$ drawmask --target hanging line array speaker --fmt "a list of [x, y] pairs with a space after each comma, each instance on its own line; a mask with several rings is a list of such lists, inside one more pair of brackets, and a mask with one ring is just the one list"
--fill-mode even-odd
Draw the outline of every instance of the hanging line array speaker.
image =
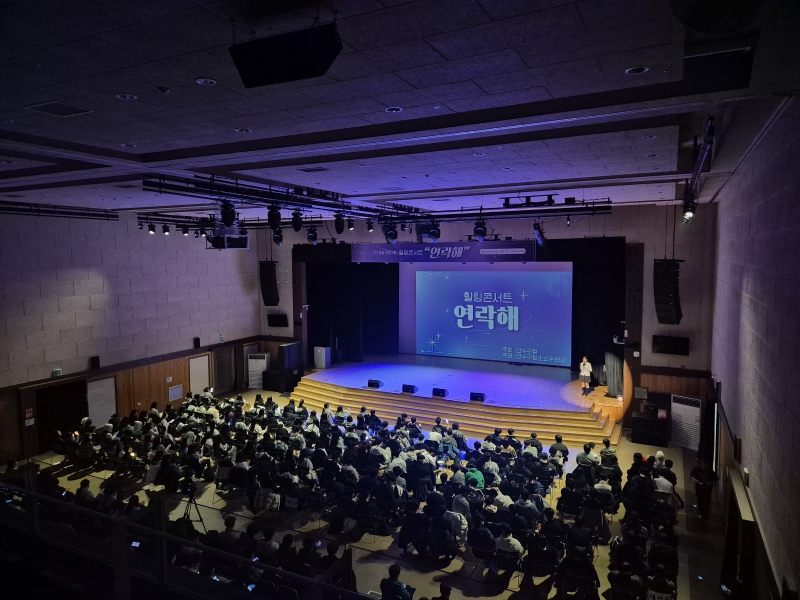
[[680, 324], [682, 317], [679, 292], [679, 266], [681, 261], [673, 259], [655, 259], [654, 264], [654, 270], [653, 275], [655, 308], [658, 322], [662, 324]]
[[260, 261], [259, 267], [260, 277], [260, 283], [263, 301], [265, 306], [277, 306], [279, 303], [279, 297], [277, 281], [277, 262], [273, 261]]

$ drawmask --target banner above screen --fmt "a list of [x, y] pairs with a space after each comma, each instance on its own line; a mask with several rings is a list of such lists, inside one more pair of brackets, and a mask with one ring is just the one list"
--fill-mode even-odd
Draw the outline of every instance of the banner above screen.
[[363, 262], [417, 262], [452, 263], [528, 262], [535, 261], [535, 241], [498, 241], [485, 243], [475, 242], [423, 243], [373, 244], [354, 244], [351, 248], [351, 261], [356, 263]]

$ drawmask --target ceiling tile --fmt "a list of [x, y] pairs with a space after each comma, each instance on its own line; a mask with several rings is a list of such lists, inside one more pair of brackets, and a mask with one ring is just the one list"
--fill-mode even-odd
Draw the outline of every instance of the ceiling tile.
[[385, 105], [369, 98], [355, 100], [338, 102], [321, 105], [295, 108], [293, 106], [290, 111], [303, 118], [311, 120], [325, 119], [364, 113], [375, 113], [384, 112]]
[[383, 94], [408, 90], [412, 87], [394, 74], [383, 74], [360, 79], [314, 86], [303, 89], [302, 93], [320, 102], [331, 102], [371, 97]]
[[498, 52], [457, 60], [450, 61], [446, 63], [400, 71], [396, 74], [415, 87], [421, 88], [490, 76], [494, 74], [523, 70], [527, 68], [525, 64], [514, 50], [503, 50]]
[[405, 108], [417, 105], [437, 103], [483, 95], [483, 91], [472, 81], [459, 82], [396, 93], [379, 96], [375, 99], [387, 106], [397, 106]]
[[219, 105], [239, 114], [255, 114], [269, 112], [275, 110], [285, 109], [292, 110], [292, 109], [318, 105], [320, 103], [306, 95], [292, 90], [283, 90], [223, 102]]
[[90, 76], [118, 69], [142, 62], [143, 58], [93, 38], [85, 38], [80, 40], [15, 58], [14, 62], [68, 79]]
[[445, 60], [439, 53], [423, 40], [413, 40], [405, 42], [339, 55], [329, 70], [327, 74], [338, 80], [354, 79], [394, 71], [437, 63]]
[[530, 88], [517, 90], [495, 94], [490, 94], [472, 98], [453, 100], [446, 103], [448, 107], [457, 112], [461, 112], [516, 105], [550, 99], [551, 97], [547, 90], [542, 87], [532, 87]]
[[638, 0], [593, 0], [589, 2], [576, 2], [587, 30], [594, 30], [612, 28], [622, 25], [634, 24], [658, 18], [671, 17], [671, 11], [668, 3], [654, 2], [642, 2]]
[[505, 48], [513, 48], [529, 44], [531, 40], [548, 40], [582, 34], [585, 30], [574, 3], [517, 17], [501, 20], [454, 32], [427, 38], [429, 43], [448, 59], [456, 59], [493, 52]]

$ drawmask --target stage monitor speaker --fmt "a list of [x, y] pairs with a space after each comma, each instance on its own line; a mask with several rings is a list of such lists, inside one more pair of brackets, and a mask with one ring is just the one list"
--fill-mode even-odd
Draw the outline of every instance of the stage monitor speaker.
[[369, 379], [367, 384], [369, 388], [379, 388], [382, 386], [382, 382], [378, 381], [380, 380]]
[[101, 368], [100, 367], [100, 357], [98, 356], [91, 356], [90, 359], [90, 369], [92, 370]]
[[470, 395], [470, 402], [477, 402], [481, 403], [485, 401], [485, 394], [483, 393], [475, 392], [471, 392]]
[[660, 324], [680, 324], [682, 316], [679, 293], [679, 266], [681, 261], [672, 259], [655, 259], [654, 264], [654, 296], [657, 319]]
[[447, 396], [448, 395], [448, 391], [446, 389], [442, 388], [436, 388], [434, 387], [432, 391], [432, 396], [435, 397], [439, 397], [443, 398]]
[[229, 51], [246, 89], [321, 76], [325, 74], [343, 48], [338, 32], [336, 22], [320, 25], [316, 25], [309, 28], [240, 43], [230, 47]]
[[279, 297], [277, 281], [277, 261], [262, 261], [259, 263], [260, 281], [263, 302], [265, 306], [277, 306], [279, 303]]
[[199, 349], [201, 345], [199, 337], [194, 337], [193, 340], [193, 348], [197, 349], [198, 347]]
[[417, 387], [413, 385], [407, 384], [403, 384], [402, 387], [402, 392], [405, 393], [409, 393], [413, 394], [417, 391]]

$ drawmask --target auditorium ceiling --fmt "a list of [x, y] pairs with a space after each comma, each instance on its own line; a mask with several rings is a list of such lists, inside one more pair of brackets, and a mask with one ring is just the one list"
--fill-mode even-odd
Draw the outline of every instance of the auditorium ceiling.
[[[711, 166], [702, 177], [701, 203], [708, 202], [800, 85], [796, 31], [800, 13], [797, 3], [766, 3], [755, 19], [740, 31], [705, 35], [687, 30], [666, 0], [337, 0], [319, 5], [320, 22], [331, 22], [334, 7], [343, 49], [325, 76], [246, 90], [227, 50], [233, 43], [309, 27], [317, 16], [317, 3], [305, 1], [77, 0], [67, 3], [45, 0], [33, 2], [0, 2], [0, 201], [171, 213], [207, 212], [214, 201], [143, 190], [143, 178], [206, 177], [226, 178], [257, 186], [309, 187], [334, 192], [355, 205], [382, 206], [397, 203], [429, 211], [502, 206], [503, 197], [552, 195], [555, 201], [611, 198], [612, 204], [677, 202], [685, 180], [691, 173], [694, 136], [701, 136], [709, 115], [715, 118], [717, 134]], [[244, 217], [266, 217], [266, 208], [240, 207]]]

